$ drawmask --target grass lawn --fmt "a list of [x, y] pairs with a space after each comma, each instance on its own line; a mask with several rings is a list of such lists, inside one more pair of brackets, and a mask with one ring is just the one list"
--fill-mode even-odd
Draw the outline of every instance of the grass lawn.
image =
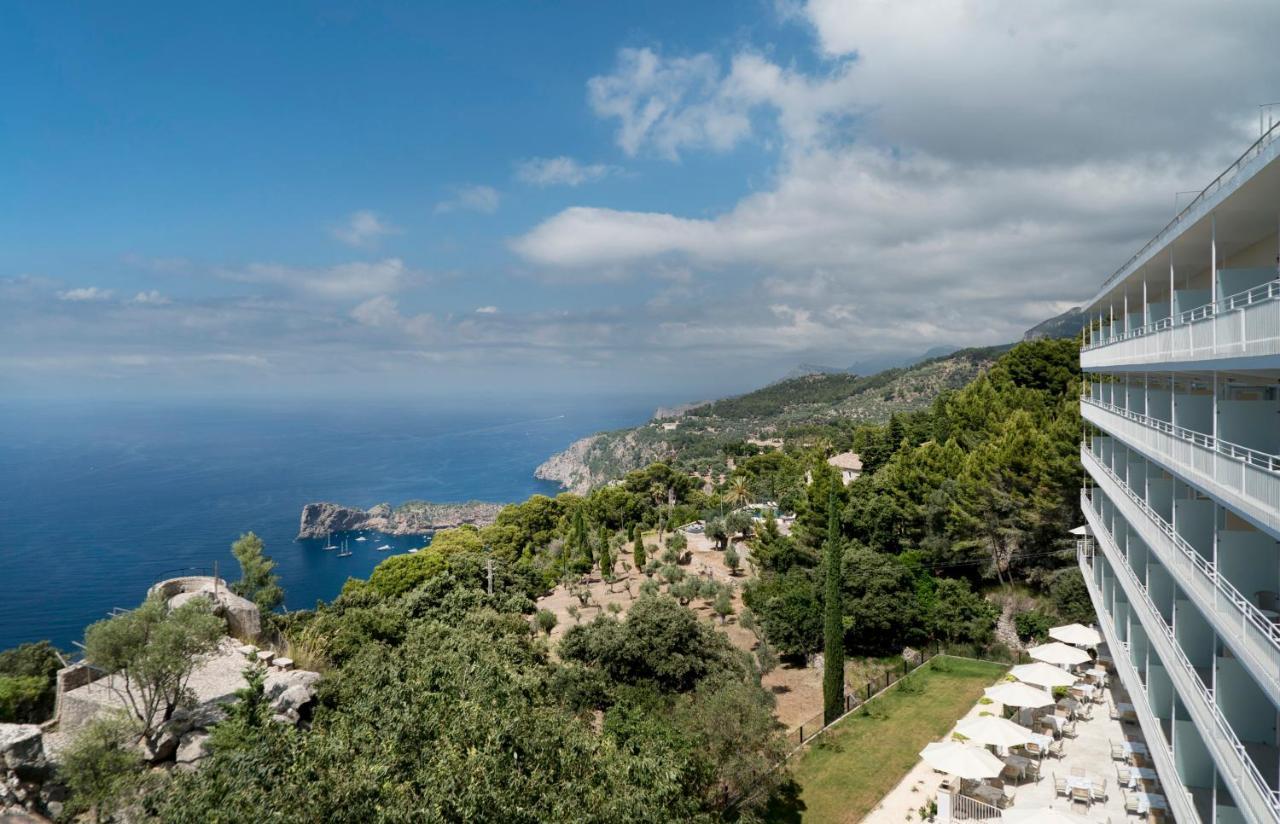
[[919, 753], [929, 742], [939, 740], [982, 696], [983, 688], [991, 685], [1007, 668], [1001, 665], [953, 658], [935, 658], [888, 692], [860, 708], [791, 759], [796, 794], [769, 806], [769, 821], [781, 822], [853, 823], [862, 820], [917, 762]]

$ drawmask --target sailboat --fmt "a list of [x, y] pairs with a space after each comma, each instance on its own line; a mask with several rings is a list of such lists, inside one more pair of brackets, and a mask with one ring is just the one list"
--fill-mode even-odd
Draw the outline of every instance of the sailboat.
[[337, 553], [337, 557], [350, 557], [353, 553], [347, 546], [347, 542], [345, 538], [342, 549]]
[[323, 549], [327, 551], [330, 550], [336, 550], [338, 547], [332, 543], [332, 533], [330, 530], [327, 534], [327, 545]]

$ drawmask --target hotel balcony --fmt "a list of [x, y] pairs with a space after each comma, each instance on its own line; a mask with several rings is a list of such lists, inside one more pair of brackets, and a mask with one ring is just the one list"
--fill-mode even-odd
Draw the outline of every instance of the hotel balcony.
[[[1255, 593], [1280, 589], [1280, 571], [1275, 542], [1269, 535], [1250, 529], [1220, 529], [1217, 536], [1205, 532], [1216, 528], [1211, 502], [1190, 498], [1176, 501], [1183, 518], [1183, 533], [1176, 530], [1172, 522], [1175, 501], [1172, 480], [1149, 478], [1143, 468], [1129, 476], [1143, 492], [1139, 492], [1089, 447], [1081, 447], [1082, 464], [1116, 511], [1165, 567], [1213, 627], [1266, 690], [1272, 701], [1280, 705], [1280, 627], [1263, 611]], [[1106, 438], [1095, 438], [1100, 450]]]
[[1221, 426], [1218, 438], [1204, 432], [1212, 427], [1212, 397], [1195, 395], [1208, 409], [1208, 415], [1191, 416], [1189, 402], [1179, 407], [1178, 421], [1193, 421], [1193, 426], [1170, 423], [1153, 403], [1150, 415], [1135, 411], [1108, 400], [1092, 396], [1082, 397], [1081, 413], [1085, 419], [1183, 481], [1197, 487], [1274, 536], [1280, 537], [1280, 455], [1228, 440], [1227, 432], [1235, 433], [1239, 440], [1258, 437], [1273, 438], [1277, 433], [1274, 416], [1262, 430], [1243, 423], [1238, 427]]
[[[1084, 347], [1081, 353], [1081, 366], [1086, 370], [1140, 370], [1157, 365], [1191, 369], [1253, 369], [1280, 368], [1280, 284], [1274, 269], [1220, 270], [1219, 277], [1235, 275], [1264, 282], [1222, 299], [1170, 316], [1167, 304], [1160, 304], [1155, 311], [1159, 318], [1142, 323], [1153, 314], [1149, 306], [1145, 317], [1138, 315], [1127, 331], [1120, 329]], [[1190, 292], [1207, 298], [1208, 290], [1187, 290], [1187, 294], [1175, 291], [1175, 304], [1195, 301]]]
[[[1280, 749], [1277, 745], [1277, 710], [1260, 686], [1225, 645], [1165, 568], [1100, 494], [1082, 491], [1081, 505], [1102, 556], [1091, 554], [1087, 545], [1079, 551], [1082, 568], [1109, 643], [1117, 653], [1117, 666], [1131, 693], [1143, 692], [1148, 706], [1135, 705], [1150, 742], [1156, 740], [1169, 747], [1168, 753], [1152, 750], [1159, 770], [1174, 769], [1190, 798], [1169, 797], [1193, 808], [1200, 820], [1280, 821]], [[1215, 792], [1226, 786], [1239, 814], [1215, 815], [1213, 808], [1223, 801]], [[1121, 664], [1121, 647], [1127, 652], [1127, 668]]]

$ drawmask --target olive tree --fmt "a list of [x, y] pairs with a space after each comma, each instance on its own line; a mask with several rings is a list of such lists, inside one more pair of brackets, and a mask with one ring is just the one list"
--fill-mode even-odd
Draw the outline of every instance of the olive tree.
[[196, 597], [171, 610], [161, 597], [151, 597], [136, 609], [95, 623], [85, 631], [85, 656], [90, 664], [114, 675], [106, 684], [116, 692], [140, 725], [140, 734], [145, 737], [170, 717], [186, 696], [188, 680], [198, 665], [216, 646], [225, 631], [222, 619], [213, 614], [212, 603], [205, 597]]

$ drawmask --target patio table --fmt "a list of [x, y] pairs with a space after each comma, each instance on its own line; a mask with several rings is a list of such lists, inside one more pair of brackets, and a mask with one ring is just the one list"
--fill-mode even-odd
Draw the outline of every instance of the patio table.
[[1092, 790], [1093, 780], [1090, 776], [1068, 776], [1066, 779], [1066, 786], [1070, 789], [1079, 789]]
[[1032, 763], [1032, 760], [1023, 756], [1015, 755], [1008, 755], [1001, 759], [1004, 763], [1018, 772], [1020, 779], [1025, 779], [1027, 767]]
[[1003, 803], [1005, 796], [1001, 789], [985, 784], [981, 784], [969, 790], [969, 794], [978, 800], [993, 806], [999, 806]]
[[1091, 698], [1094, 694], [1096, 689], [1093, 685], [1080, 683], [1073, 686], [1069, 689], [1078, 690], [1086, 697]]
[[1136, 754], [1147, 755], [1149, 752], [1145, 743], [1138, 741], [1130, 741], [1126, 740], [1120, 745], [1126, 753], [1131, 755]]
[[1099, 667], [1096, 667], [1086, 670], [1084, 674], [1101, 680], [1107, 678], [1107, 671]]

